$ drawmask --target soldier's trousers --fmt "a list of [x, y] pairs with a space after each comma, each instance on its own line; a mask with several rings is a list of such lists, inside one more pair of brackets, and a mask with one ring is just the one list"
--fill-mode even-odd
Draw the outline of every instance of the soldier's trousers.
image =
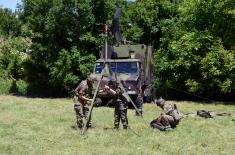
[[135, 102], [138, 112], [136, 110], [136, 114], [137, 116], [142, 115], [143, 111], [142, 109], [143, 99], [141, 96], [138, 96], [135, 101]]
[[86, 103], [88, 102], [82, 103], [78, 101], [78, 97], [76, 95], [74, 98], [74, 109], [76, 113], [76, 119], [78, 128], [82, 128], [84, 126], [85, 120], [88, 120], [87, 127], [91, 127], [91, 116], [89, 119], [88, 116], [90, 104]]
[[158, 119], [159, 123], [160, 123], [165, 126], [173, 126], [174, 122], [174, 118], [173, 117], [169, 115], [164, 114], [160, 116], [159, 117]]
[[114, 118], [114, 128], [118, 129], [119, 128], [120, 118], [122, 122], [122, 124], [124, 129], [127, 129], [128, 125], [127, 112], [127, 105], [124, 101], [124, 103], [120, 101], [118, 101], [115, 103]]

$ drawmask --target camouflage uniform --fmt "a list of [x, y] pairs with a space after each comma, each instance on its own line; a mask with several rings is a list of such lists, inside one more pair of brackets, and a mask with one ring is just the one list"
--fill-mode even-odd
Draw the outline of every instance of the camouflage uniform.
[[115, 91], [117, 95], [116, 96], [113, 100], [115, 106], [114, 115], [114, 128], [117, 129], [119, 128], [119, 123], [121, 118], [121, 120], [123, 125], [123, 129], [127, 129], [128, 125], [127, 111], [128, 107], [127, 104], [127, 100], [125, 96], [122, 94], [124, 93], [121, 86], [120, 85], [119, 83]]
[[163, 129], [166, 128], [175, 128], [176, 126], [179, 122], [180, 118], [179, 113], [176, 107], [176, 105], [173, 106], [173, 105], [165, 103], [165, 100], [161, 99], [160, 99], [159, 103], [158, 101], [155, 103], [163, 109], [163, 111], [160, 116], [156, 119], [154, 120], [150, 123], [151, 127], [156, 128], [158, 128], [158, 126], [163, 127]]
[[[92, 92], [92, 87], [89, 87], [88, 84], [88, 80], [83, 80], [78, 86], [75, 90], [74, 103], [74, 109], [76, 113], [76, 117], [77, 123], [78, 128], [82, 128], [84, 124], [84, 123], [83, 119], [85, 118], [87, 120], [90, 104], [90, 102], [82, 100], [81, 100], [79, 96], [86, 96], [87, 98], [91, 98]], [[91, 125], [91, 119], [90, 117], [88, 123], [87, 127], [90, 127]]]

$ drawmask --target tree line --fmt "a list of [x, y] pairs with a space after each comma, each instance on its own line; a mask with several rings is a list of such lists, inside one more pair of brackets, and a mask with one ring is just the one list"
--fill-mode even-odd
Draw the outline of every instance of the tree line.
[[[142, 43], [154, 46], [154, 51], [155, 86], [158, 94], [170, 98], [176, 99], [180, 97], [187, 98], [191, 97], [180, 93], [176, 90], [184, 91], [210, 98], [221, 100], [231, 99], [234, 100], [235, 84], [235, 0], [138, 0], [134, 2], [120, 0], [23, 0], [15, 12], [5, 8], [0, 8], [0, 93], [3, 94], [13, 93], [21, 95], [62, 97], [70, 94], [78, 82], [85, 78], [87, 74], [91, 72], [93, 68], [95, 60], [99, 57], [99, 51], [102, 47], [104, 42], [103, 29], [103, 24], [111, 24], [112, 16], [117, 6], [123, 8], [123, 13], [120, 22], [123, 38], [133, 43]], [[132, 27], [128, 27], [126, 23], [132, 23]]]

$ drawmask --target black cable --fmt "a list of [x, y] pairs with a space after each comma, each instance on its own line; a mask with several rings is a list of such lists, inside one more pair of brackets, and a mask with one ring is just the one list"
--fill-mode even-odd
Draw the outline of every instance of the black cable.
[[189, 95], [197, 97], [203, 99], [207, 100], [211, 102], [215, 102], [215, 101], [208, 98], [197, 95], [196, 95], [192, 93], [190, 93], [186, 91], [178, 89], [168, 86], [167, 87], [175, 90], [181, 92], [185, 93]]

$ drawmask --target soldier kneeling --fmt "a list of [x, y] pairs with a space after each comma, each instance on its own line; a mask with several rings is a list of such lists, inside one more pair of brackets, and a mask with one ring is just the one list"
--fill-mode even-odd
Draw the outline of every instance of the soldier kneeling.
[[155, 100], [155, 102], [156, 104], [161, 107], [163, 111], [159, 117], [153, 120], [150, 124], [150, 125], [152, 128], [156, 128], [162, 131], [166, 131], [171, 130], [171, 129], [176, 127], [178, 124], [180, 120], [180, 116], [178, 111], [176, 105], [167, 104], [164, 99], [160, 98], [161, 99]]

